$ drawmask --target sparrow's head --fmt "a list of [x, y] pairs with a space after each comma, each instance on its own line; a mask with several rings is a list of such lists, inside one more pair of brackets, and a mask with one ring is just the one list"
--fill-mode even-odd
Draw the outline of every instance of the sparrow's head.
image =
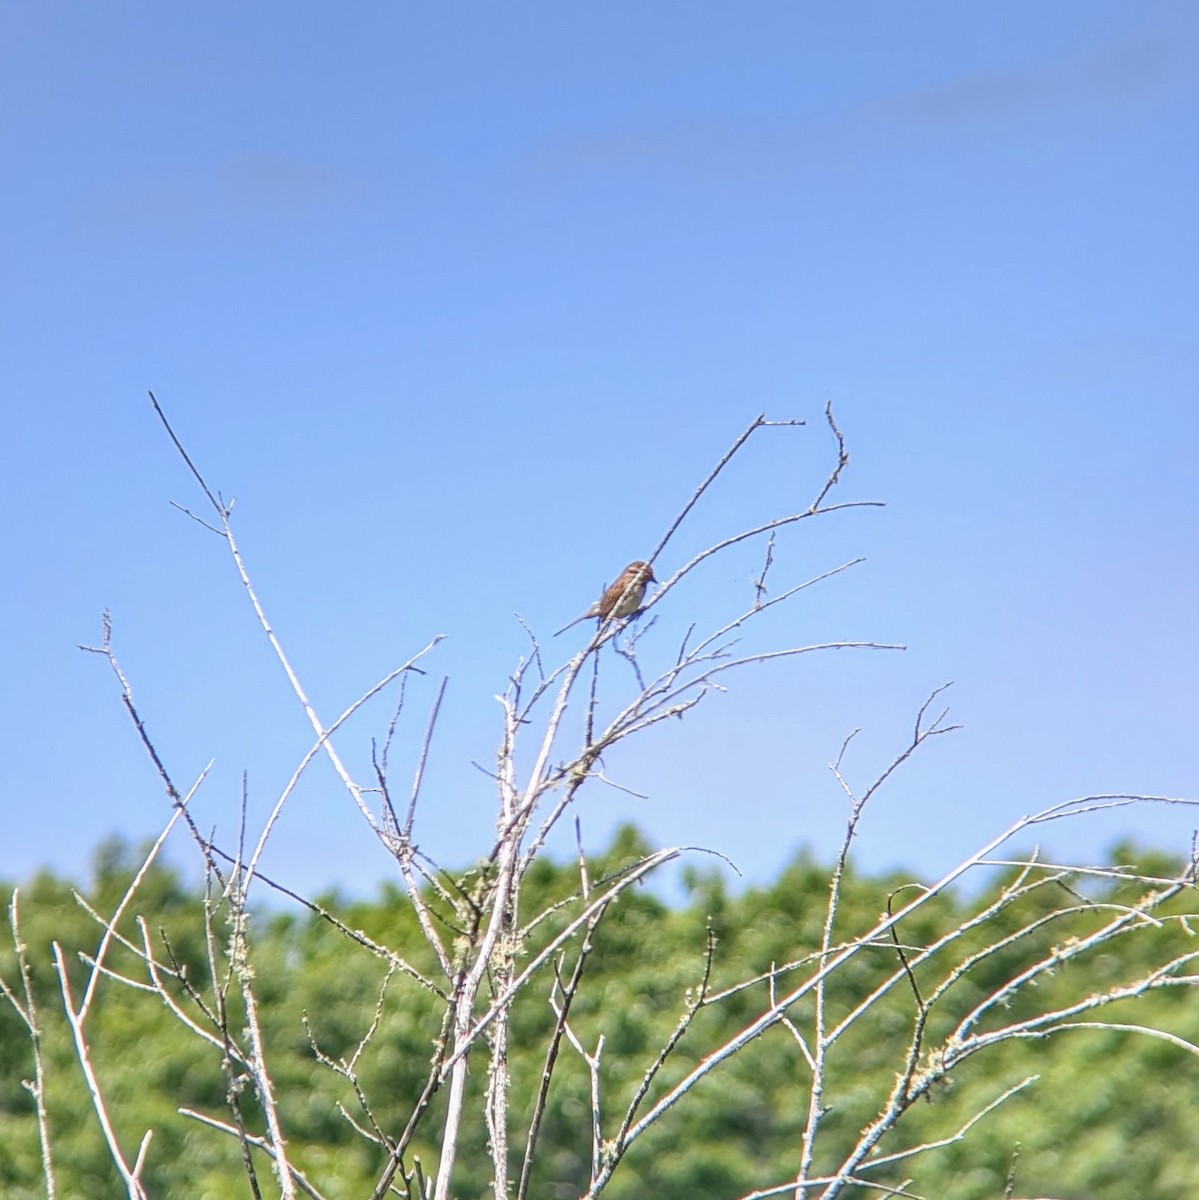
[[629, 581], [636, 580], [641, 583], [657, 582], [650, 564], [642, 560], [635, 560], [628, 565], [622, 574], [622, 579]]

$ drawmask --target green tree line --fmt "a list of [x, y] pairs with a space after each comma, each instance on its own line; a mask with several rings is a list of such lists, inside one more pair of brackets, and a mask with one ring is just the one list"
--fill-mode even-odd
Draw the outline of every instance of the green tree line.
[[[900, 1143], [884, 1139], [879, 1152], [953, 1136], [980, 1109], [1029, 1075], [1036, 1078], [948, 1144], [871, 1175], [880, 1185], [939, 1200], [999, 1200], [1006, 1195], [1101, 1200], [1199, 1195], [1199, 1170], [1190, 1133], [1199, 1100], [1199, 1062], [1182, 1041], [1199, 1042], [1199, 1010], [1186, 987], [1161, 987], [1085, 1017], [1104, 1026], [1012, 1039], [969, 1060], [906, 1114]], [[569, 1022], [579, 1045], [562, 1044], [539, 1139], [531, 1196], [569, 1200], [585, 1190], [590, 1169], [593, 1088], [617, 1111], [628, 1102], [700, 987], [721, 1001], [701, 1007], [652, 1083], [652, 1100], [765, 1008], [790, 964], [820, 948], [831, 869], [802, 853], [769, 885], [733, 891], [718, 868], [686, 868], [686, 901], [669, 905], [647, 887], [627, 890], [598, 926]], [[278, 903], [252, 911], [249, 938], [268, 1056], [292, 1158], [327, 1198], [370, 1196], [386, 1155], [373, 1134], [403, 1127], [424, 1085], [441, 1019], [437, 1002], [344, 932], [358, 931], [432, 974], [434, 965], [410, 904], [397, 888], [369, 900], [323, 895], [315, 908]], [[105, 978], [97, 992], [90, 1034], [94, 1066], [118, 1137], [132, 1146], [152, 1128], [143, 1179], [150, 1196], [222, 1199], [250, 1195], [237, 1139], [179, 1110], [229, 1122], [228, 1083], [218, 1050], [194, 1036], [156, 993]], [[778, 1025], [695, 1087], [675, 1120], [662, 1121], [635, 1144], [606, 1191], [616, 1200], [734, 1198], [794, 1173], [808, 1111], [811, 1068], [795, 1035]], [[115, 842], [100, 849], [87, 887], [45, 871], [20, 886], [20, 928], [41, 1035], [49, 1131], [59, 1197], [92, 1199], [124, 1192], [101, 1135], [65, 1016], [50, 944], [61, 944], [76, 994], [103, 929], [88, 909], [108, 920], [143, 858], [138, 849]], [[1145, 886], [1110, 875], [1053, 882], [999, 912], [985, 934], [968, 926], [1015, 878], [1015, 868], [975, 892], [943, 894], [831, 977], [825, 1002], [830, 1014], [844, 1014], [946, 930], [963, 927], [957, 958], [1002, 940], [1002, 929], [1034, 931], [985, 955], [929, 1012], [928, 1046], [1028, 963], [1095, 930], [1117, 905], [1136, 905]], [[895, 1085], [899, 1050], [942, 973], [917, 965], [849, 1030], [830, 1060], [820, 1156], [839, 1161]], [[1189, 949], [1191, 893], [1183, 891], [1143, 929], [1003, 997], [1004, 1020], [1092, 995]], [[195, 999], [226, 952], [205, 934], [203, 893], [168, 866], [154, 866], [138, 888], [136, 908], [159, 959], [187, 971], [170, 993], [201, 1027], [206, 1017]], [[13, 1003], [0, 1000], [0, 1197], [19, 1200], [47, 1195], [33, 1098], [24, 1083], [33, 1073], [30, 1036]], [[551, 962], [516, 1000], [511, 1027], [510, 1092], [515, 1114], [531, 1113], [555, 1016], [550, 1003], [563, 963]], [[547, 916], [530, 935], [530, 956], [577, 912], [578, 865], [541, 861], [530, 871], [521, 904]], [[837, 934], [843, 940], [873, 925], [911, 877], [859, 874], [850, 864], [842, 881]], [[482, 1120], [463, 1135], [454, 1192], [465, 1200], [485, 1194], [491, 1175]], [[648, 851], [631, 827], [589, 866], [594, 875], [618, 871]], [[411, 1156], [433, 1172], [442, 1110], [435, 1095]], [[130, 949], [117, 946], [105, 960], [112, 972], [145, 981], [144, 966]], [[0, 949], [0, 975], [19, 1001], [20, 969], [11, 937]], [[1140, 852], [1139, 873], [1172, 876], [1180, 863]], [[788, 1016], [799, 1031], [815, 1019], [809, 997]], [[249, 1126], [262, 1117], [248, 1088], [240, 1101]], [[131, 913], [118, 930], [136, 946], [143, 935]], [[484, 1081], [471, 1073], [472, 1112], [478, 1112]], [[594, 1052], [603, 1037], [594, 1077], [578, 1051]], [[1111, 867], [1135, 857], [1127, 845], [1112, 851]], [[1163, 1030], [1180, 1040], [1137, 1034], [1133, 1025]]]

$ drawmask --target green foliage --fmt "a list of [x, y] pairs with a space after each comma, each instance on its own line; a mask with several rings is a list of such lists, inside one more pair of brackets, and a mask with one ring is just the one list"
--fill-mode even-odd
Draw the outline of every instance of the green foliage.
[[[870, 1177], [942, 1200], [990, 1200], [1002, 1196], [1013, 1153], [1019, 1147], [1017, 1194], [1124, 1200], [1129, 1196], [1199, 1194], [1199, 1167], [1190, 1148], [1189, 1116], [1199, 1101], [1199, 1062], [1178, 1045], [1130, 1032], [1080, 1029], [1013, 1041], [975, 1055], [910, 1109], [880, 1153], [953, 1134], [982, 1106], [1028, 1075], [1038, 1080], [983, 1119], [965, 1139]], [[609, 1139], [705, 975], [705, 947], [714, 939], [708, 996], [757, 978], [702, 1010], [654, 1079], [638, 1115], [771, 1002], [771, 974], [778, 995], [811, 967], [820, 945], [829, 892], [829, 869], [801, 855], [769, 886], [731, 895], [722, 874], [707, 867], [686, 870], [687, 904], [673, 909], [640, 885], [626, 890], [600, 923], [571, 1014], [571, 1028], [589, 1054], [601, 1045], [605, 1135]], [[397, 1135], [424, 1085], [443, 1010], [438, 999], [312, 912], [254, 912], [248, 932], [268, 1058], [293, 1159], [330, 1198], [369, 1195], [385, 1158], [342, 1114]], [[96, 1069], [123, 1146], [131, 1158], [146, 1128], [155, 1130], [145, 1176], [150, 1195], [224, 1197], [248, 1194], [236, 1141], [177, 1112], [183, 1107], [230, 1121], [220, 1050], [194, 1037], [155, 995], [106, 980], [99, 989], [89, 1027]], [[795, 1176], [812, 1072], [794, 1035], [776, 1024], [705, 1080], [633, 1147], [606, 1192], [615, 1200], [732, 1197]], [[50, 944], [62, 944], [77, 1004], [101, 931], [64, 881], [43, 872], [21, 888], [22, 934], [38, 1005], [59, 1196], [96, 1197], [122, 1193], [93, 1113], [65, 1018]], [[1112, 904], [1136, 904], [1145, 886], [1100, 880], [1063, 898], [1062, 883], [1037, 887], [953, 944], [956, 963], [1044, 917], [1045, 923], [1011, 945], [983, 955], [934, 1008], [922, 1045], [931, 1046], [1022, 967], [1109, 921]], [[829, 1109], [817, 1147], [817, 1170], [834, 1167], [893, 1088], [918, 1005], [947, 980], [947, 965], [935, 960], [903, 976], [833, 1048], [823, 1102]], [[978, 1020], [982, 1031], [1054, 1008], [1142, 974], [1190, 944], [1183, 922], [1139, 928], [1013, 993]], [[159, 961], [186, 965], [189, 988], [173, 983], [169, 994], [203, 1028], [212, 1029], [194, 997], [214, 995], [201, 897], [167, 868], [154, 868], [142, 883], [135, 904]], [[567, 1200], [584, 1191], [591, 1168], [591, 1079], [576, 1051], [563, 1044], [549, 1098], [530, 1195]], [[34, 1073], [28, 1033], [10, 1003], [0, 1000], [0, 1195], [18, 1200], [45, 1195], [32, 1097], [21, 1082]], [[550, 963], [515, 1001], [512, 1016], [513, 1171], [518, 1174], [525, 1130], [554, 1022], [555, 967]], [[436, 978], [434, 963], [404, 894], [390, 887], [374, 902], [321, 899], [340, 920]], [[526, 933], [525, 962], [580, 912], [578, 866], [541, 861], [527, 875], [518, 925], [549, 909]], [[1187, 988], [1177, 985], [1114, 1003], [1097, 1015], [1105, 1022], [1156, 1027], [1199, 1041], [1199, 1013]], [[834, 946], [860, 934], [907, 897], [907, 878], [865, 878], [849, 868], [843, 877]], [[830, 978], [827, 1017], [836, 1023], [898, 970], [898, 950], [884, 941], [865, 949]], [[1015, 875], [994, 880], [982, 896], [941, 896], [903, 923], [898, 934], [910, 955], [994, 902]], [[115, 843], [100, 848], [86, 902], [107, 918], [141, 861], [140, 853]], [[481, 1118], [462, 1138], [456, 1193], [484, 1195], [491, 1176]], [[593, 881], [622, 870], [647, 850], [636, 832], [624, 829], [607, 852], [589, 864]], [[429, 1173], [434, 1169], [441, 1110], [436, 1099], [413, 1145]], [[117, 944], [106, 959], [112, 971], [145, 980], [135, 953]], [[1119, 847], [1114, 861], [1139, 857], [1143, 870], [1170, 875], [1179, 865]], [[0, 947], [0, 975], [21, 996], [12, 939]], [[480, 1113], [486, 1070], [482, 1054], [470, 1076], [471, 1113]], [[218, 912], [217, 987], [227, 981], [224, 915]], [[789, 1013], [799, 1030], [810, 1031], [814, 1009], [808, 997]], [[246, 1087], [241, 1096], [247, 1125], [260, 1133], [263, 1119]], [[143, 929], [130, 914], [118, 931], [139, 946]], [[230, 988], [232, 1028], [240, 1038], [245, 1019]], [[356, 1087], [328, 1064], [354, 1064]], [[578, 943], [560, 967], [569, 975]], [[1186, 894], [1167, 911], [1187, 911]]]

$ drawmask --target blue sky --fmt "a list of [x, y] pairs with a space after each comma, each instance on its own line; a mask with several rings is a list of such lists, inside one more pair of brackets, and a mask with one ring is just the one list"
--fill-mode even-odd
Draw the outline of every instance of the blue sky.
[[[833, 403], [853, 455], [839, 497], [888, 502], [804, 525], [779, 546], [779, 587], [863, 554], [868, 561], [770, 616], [753, 647], [845, 639], [904, 642], [906, 653], [838, 652], [744, 674], [694, 715], [610, 756], [609, 775], [649, 798], [596, 787], [579, 807], [590, 845], [633, 818], [657, 844], [697, 843], [729, 854], [749, 880], [767, 881], [800, 846], [831, 854], [847, 813], [827, 764], [851, 729], [862, 727], [845, 770], [862, 785], [903, 745], [922, 699], [944, 681], [960, 732], [929, 745], [868, 809], [858, 853], [864, 865], [940, 872], [1022, 814], [1095, 790], [1199, 797], [1199, 522], [1194, 468], [1199, 445], [1199, 9], [1189, 3], [885, 3], [836, 4], [180, 5], [10, 5], [2, 15], [0, 273], [8, 426], [2, 467], [6, 684], [0, 697], [8, 750], [0, 764], [0, 877], [23, 877], [42, 864], [81, 875], [105, 835], [153, 836], [168, 810], [102, 661], [78, 652], [112, 610], [116, 648], [158, 746], [182, 785], [216, 758], [195, 811], [231, 841], [245, 771], [253, 818], [267, 811], [311, 739], [218, 540], [169, 506], [198, 499], [145, 400], [152, 387], [214, 487], [237, 497], [236, 528], [267, 611], [326, 720], [438, 632], [448, 636], [415, 686], [393, 763], [416, 743], [440, 675], [450, 679], [417, 833], [422, 846], [452, 864], [474, 860], [489, 843], [494, 798], [471, 760], [494, 761], [501, 689], [525, 644], [514, 611], [546, 635], [585, 607], [628, 559], [646, 553], [723, 450], [757, 412], [809, 422], [754, 442], [664, 556], [663, 567], [730, 529], [810, 500], [831, 464], [822, 406]], [[392, 868], [322, 763], [289, 807], [265, 866], [293, 887], [372, 889]], [[761, 548], [730, 555], [669, 597], [651, 652], [668, 655], [681, 629], [741, 610]], [[1118, 837], [1183, 849], [1194, 815], [1138, 810], [1048, 831], [1051, 852], [1095, 859]], [[391, 711], [385, 702], [359, 715], [339, 743], [359, 767]]]

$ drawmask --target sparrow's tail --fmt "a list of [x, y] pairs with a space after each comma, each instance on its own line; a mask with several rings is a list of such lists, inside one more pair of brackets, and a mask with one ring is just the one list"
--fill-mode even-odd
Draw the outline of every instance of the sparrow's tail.
[[570, 622], [554, 633], [554, 637], [558, 636], [574, 626], [594, 616], [590, 610]]

